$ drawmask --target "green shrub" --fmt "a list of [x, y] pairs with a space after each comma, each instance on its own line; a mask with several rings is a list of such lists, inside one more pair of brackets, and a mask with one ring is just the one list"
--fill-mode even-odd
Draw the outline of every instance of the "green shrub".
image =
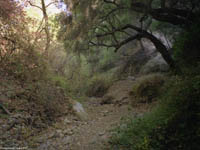
[[147, 113], [142, 117], [134, 119], [130, 121], [125, 129], [117, 129], [111, 140], [113, 146], [130, 150], [142, 150], [146, 149], [151, 150], [196, 150], [200, 148], [198, 144], [200, 140], [200, 118], [199, 114], [200, 110], [200, 77], [199, 75], [192, 78], [186, 78], [174, 77], [165, 85], [165, 89], [161, 98], [160, 104], [153, 109], [151, 113]]
[[33, 81], [42, 80], [46, 78], [46, 74], [48, 70], [47, 64], [46, 63], [40, 54], [33, 50], [28, 50], [30, 51], [24, 51], [18, 54], [13, 55], [8, 58], [2, 63], [0, 65], [1, 65], [0, 70], [2, 72], [7, 72], [5, 73], [9, 76], [13, 76], [16, 79], [21, 81], [22, 82], [29, 82]]
[[[8, 89], [8, 91], [4, 92], [7, 97], [13, 101], [8, 103], [8, 107], [10, 108], [11, 112], [24, 111], [33, 115], [32, 117], [34, 117], [42, 119], [43, 125], [49, 121], [56, 120], [58, 116], [62, 115], [66, 111], [68, 110], [68, 104], [69, 104], [68, 100], [65, 96], [65, 84], [64, 79], [58, 76], [51, 76], [49, 81], [50, 69], [46, 62], [42, 56], [32, 49], [17, 54], [14, 54], [7, 59], [1, 64], [0, 71], [3, 77], [2, 83], [4, 83]], [[35, 123], [37, 127], [41, 124], [39, 123]]]
[[132, 90], [130, 94], [132, 97], [132, 102], [131, 102], [133, 106], [138, 103], [149, 103], [151, 102], [159, 96], [161, 87], [163, 84], [166, 78], [164, 75], [160, 74], [151, 74], [142, 77], [136, 80], [136, 82], [135, 82]]
[[[172, 109], [171, 115], [166, 118], [165, 117], [166, 123], [166, 125], [164, 125], [159, 128], [154, 128], [151, 137], [152, 135], [152, 146], [156, 142], [160, 144], [162, 149], [170, 149], [174, 150], [178, 149], [185, 150], [193, 150], [199, 149], [198, 141], [200, 140], [200, 133], [199, 135], [200, 127], [200, 118], [199, 114], [200, 102], [199, 103], [200, 97], [200, 76], [196, 76], [192, 78], [188, 78], [180, 79], [177, 81], [170, 84], [167, 88], [166, 94], [163, 97], [164, 102], [165, 100], [165, 104], [171, 112]], [[158, 138], [161, 134], [162, 138]]]
[[[53, 84], [50, 82], [42, 81], [38, 81], [40, 82], [37, 82], [29, 84], [29, 88], [22, 93], [20, 93], [13, 99], [17, 99], [16, 98], [20, 100], [22, 99], [26, 99], [28, 101], [29, 105], [27, 105], [27, 109], [30, 109], [36, 116], [40, 116], [43, 120], [44, 122], [47, 121], [54, 121], [58, 118], [57, 117], [62, 115], [66, 113], [69, 109], [69, 102], [64, 90], [61, 88], [57, 87]], [[37, 109], [33, 109], [30, 107], [34, 107], [37, 106]]]
[[69, 90], [68, 84], [67, 83], [66, 78], [62, 77], [64, 76], [55, 75], [51, 74], [49, 78], [50, 78], [51, 82], [52, 80], [55, 85], [60, 87], [66, 90]]
[[98, 75], [100, 76], [96, 75], [98, 76], [94, 76], [91, 80], [88, 86], [86, 93], [87, 96], [91, 97], [95, 96], [93, 97], [101, 97], [105, 95], [109, 87], [110, 83], [110, 81], [102, 76]]

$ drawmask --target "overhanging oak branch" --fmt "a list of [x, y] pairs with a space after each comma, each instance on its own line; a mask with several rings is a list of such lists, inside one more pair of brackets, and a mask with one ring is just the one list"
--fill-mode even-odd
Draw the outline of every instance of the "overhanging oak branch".
[[148, 39], [153, 43], [156, 48], [158, 52], [160, 52], [165, 61], [168, 63], [171, 68], [175, 68], [175, 64], [168, 50], [164, 44], [156, 37], [152, 34], [136, 26], [129, 24], [126, 25], [122, 27], [116, 29], [111, 32], [95, 35], [98, 37], [96, 38], [103, 37], [113, 35], [114, 33], [119, 31], [123, 31], [127, 29], [131, 29], [138, 32], [138, 34], [131, 36], [124, 40], [118, 43], [114, 44], [107, 45], [103, 43], [100, 44], [96, 43], [93, 42], [93, 45], [100, 46], [110, 47], [114, 47], [116, 51], [124, 45], [134, 40], [144, 38]]

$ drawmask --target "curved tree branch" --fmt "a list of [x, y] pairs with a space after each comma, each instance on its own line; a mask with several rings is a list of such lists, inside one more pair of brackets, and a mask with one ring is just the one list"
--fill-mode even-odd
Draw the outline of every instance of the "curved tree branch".
[[[96, 46], [114, 47], [115, 48], [115, 52], [117, 52], [119, 48], [120, 48], [124, 45], [134, 40], [140, 40], [141, 38], [145, 38], [150, 40], [154, 45], [159, 53], [161, 53], [161, 54], [164, 59], [168, 64], [171, 68], [176, 68], [175, 63], [170, 54], [168, 50], [164, 44], [156, 37], [152, 34], [136, 26], [129, 24], [126, 25], [120, 28], [116, 29], [111, 32], [95, 35], [98, 37], [96, 38], [112, 35], [116, 32], [123, 31], [127, 29], [131, 29], [138, 32], [138, 34], [131, 36], [128, 38], [116, 44], [107, 45], [105, 44], [96, 44]], [[94, 45], [95, 45], [94, 41], [93, 44]]]

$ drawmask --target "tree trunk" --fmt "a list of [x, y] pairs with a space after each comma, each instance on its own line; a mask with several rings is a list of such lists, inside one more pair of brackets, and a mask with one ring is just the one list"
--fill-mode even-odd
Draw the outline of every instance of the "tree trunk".
[[175, 63], [170, 54], [168, 50], [164, 44], [157, 38], [153, 35], [147, 32], [145, 32], [143, 37], [147, 38], [148, 39], [153, 43], [157, 50], [162, 56], [165, 61], [167, 62], [170, 67], [171, 68], [175, 69], [176, 67]]
[[41, 0], [42, 6], [43, 15], [45, 22], [45, 27], [46, 39], [47, 37], [46, 41], [46, 45], [44, 53], [47, 57], [48, 55], [48, 51], [50, 44], [50, 34], [49, 30], [48, 17], [46, 10], [46, 8], [44, 0]]

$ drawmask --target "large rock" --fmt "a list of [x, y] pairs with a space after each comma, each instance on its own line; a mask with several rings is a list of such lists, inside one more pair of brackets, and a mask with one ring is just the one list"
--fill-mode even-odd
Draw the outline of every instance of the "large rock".
[[88, 115], [86, 111], [84, 109], [82, 104], [76, 101], [72, 100], [72, 106], [73, 110], [77, 116], [77, 118], [78, 116], [80, 120], [84, 121], [88, 119]]
[[155, 57], [151, 58], [142, 68], [141, 67], [140, 74], [146, 74], [156, 72], [167, 72], [169, 69], [169, 67], [165, 60], [162, 58], [161, 54], [158, 53]]

